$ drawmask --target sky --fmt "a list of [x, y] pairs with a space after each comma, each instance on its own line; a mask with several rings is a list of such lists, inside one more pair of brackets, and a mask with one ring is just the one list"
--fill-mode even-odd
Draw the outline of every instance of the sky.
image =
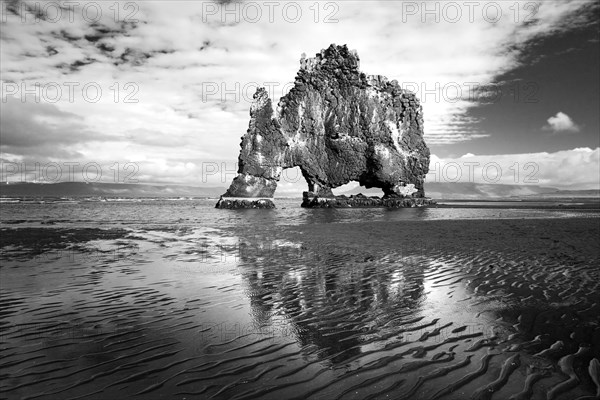
[[[394, 79], [421, 98], [425, 119], [425, 139], [431, 151], [431, 170], [426, 181], [528, 184], [574, 189], [600, 188], [600, 98], [599, 7], [597, 1], [378, 1], [214, 2], [192, 1], [2, 1], [0, 10], [1, 58], [0, 181], [69, 181], [155, 183], [227, 187], [235, 175], [240, 139], [248, 128], [250, 103], [256, 87], [265, 86], [275, 103], [292, 85], [302, 53], [310, 57], [333, 43], [357, 50], [362, 72]], [[295, 169], [284, 172], [277, 194], [305, 191], [305, 184]]]

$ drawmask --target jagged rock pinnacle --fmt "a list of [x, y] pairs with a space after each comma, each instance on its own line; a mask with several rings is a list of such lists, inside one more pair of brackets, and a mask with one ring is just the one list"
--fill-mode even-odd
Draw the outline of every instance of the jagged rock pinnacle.
[[225, 198], [272, 198], [283, 169], [299, 166], [306, 181], [310, 194], [319, 197], [333, 197], [331, 189], [355, 180], [367, 188], [380, 187], [387, 197], [418, 198], [424, 197], [423, 182], [429, 166], [429, 151], [423, 138], [423, 115], [419, 101], [413, 93], [401, 88], [398, 83], [379, 75], [368, 76], [359, 71], [359, 55], [345, 46], [332, 45], [312, 58], [302, 56], [294, 87], [278, 103], [275, 110], [265, 88], [258, 88], [251, 107], [249, 129], [242, 139], [238, 163], [238, 174], [217, 207], [232, 207], [231, 202], [224, 203]]

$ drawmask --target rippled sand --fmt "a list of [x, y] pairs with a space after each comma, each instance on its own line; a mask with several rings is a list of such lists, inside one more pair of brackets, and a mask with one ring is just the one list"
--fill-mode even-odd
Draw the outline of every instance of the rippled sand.
[[252, 399], [561, 399], [592, 398], [598, 392], [600, 347], [600, 220], [596, 218], [534, 219], [365, 222], [282, 225], [268, 223], [202, 227], [193, 224], [104, 230], [56, 227], [22, 229], [3, 228], [0, 276], [0, 329], [1, 335], [0, 396], [4, 398], [42, 399], [177, 398]]

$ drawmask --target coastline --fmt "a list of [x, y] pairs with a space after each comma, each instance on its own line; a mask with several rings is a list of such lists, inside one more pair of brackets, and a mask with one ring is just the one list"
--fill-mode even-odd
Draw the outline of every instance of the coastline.
[[[485, 389], [507, 362], [516, 366], [509, 380], [496, 388], [497, 398], [507, 398], [523, 389], [532, 364], [547, 372], [534, 387], [535, 394], [546, 393], [565, 381], [558, 362], [572, 354], [573, 367], [581, 381], [557, 399], [590, 395], [594, 385], [586, 371], [593, 357], [600, 358], [600, 332], [597, 317], [600, 313], [600, 249], [596, 241], [600, 234], [600, 217], [373, 221], [367, 212], [362, 219], [336, 223], [337, 210], [314, 210], [303, 224], [273, 225], [269, 212], [249, 210], [233, 214], [240, 220], [213, 229], [192, 223], [136, 226], [125, 230], [114, 227], [99, 229], [52, 226], [33, 228], [2, 228], [3, 242], [0, 286], [5, 307], [2, 317], [6, 383], [1, 394], [11, 397], [46, 396], [103, 398], [144, 393], [145, 399], [200, 392], [216, 398], [289, 398], [311, 394], [331, 399], [353, 387], [361, 393], [391, 390], [395, 399], [425, 399], [451, 391], [463, 397]], [[451, 368], [448, 374], [423, 384], [412, 384], [441, 366]], [[269, 387], [250, 378], [260, 375], [274, 383]], [[467, 381], [465, 377], [484, 367], [483, 373]], [[102, 354], [102, 362], [92, 362], [88, 355]], [[243, 372], [232, 375], [232, 366]], [[65, 360], [63, 351], [74, 355]]]

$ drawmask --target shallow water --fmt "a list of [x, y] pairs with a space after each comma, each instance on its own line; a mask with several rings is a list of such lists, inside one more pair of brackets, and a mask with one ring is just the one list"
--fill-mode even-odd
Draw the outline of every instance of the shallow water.
[[349, 209], [305, 209], [300, 207], [301, 199], [275, 199], [277, 208], [270, 210], [228, 210], [214, 209], [215, 200], [116, 199], [108, 202], [88, 201], [47, 201], [41, 204], [39, 200], [28, 203], [2, 203], [0, 215], [0, 224], [5, 227], [13, 226], [98, 227], [156, 227], [177, 225], [221, 227], [233, 227], [250, 223], [277, 225], [297, 225], [329, 223], [346, 223], [368, 221], [438, 220], [457, 219], [567, 218], [587, 216], [600, 216], [600, 203], [592, 201], [586, 203], [576, 202], [564, 202], [564, 208], [549, 208], [560, 204], [555, 202], [459, 202], [453, 201], [441, 202], [439, 207], [397, 209], [375, 208]]
[[[600, 357], [599, 216], [596, 210], [577, 210], [460, 208], [329, 210], [304, 210], [293, 201], [278, 201], [278, 210], [213, 210], [213, 201], [188, 200], [105, 203], [14, 204], [2, 205], [2, 266], [0, 270], [1, 396], [5, 398], [210, 398], [419, 399], [512, 398], [544, 398], [571, 399], [597, 392], [588, 368], [592, 359]], [[572, 371], [577, 381], [568, 381]]]

